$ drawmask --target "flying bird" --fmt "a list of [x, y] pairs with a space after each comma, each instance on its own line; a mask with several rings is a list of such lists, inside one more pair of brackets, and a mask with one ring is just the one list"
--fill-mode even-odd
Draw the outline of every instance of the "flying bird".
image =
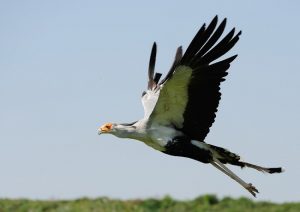
[[230, 56], [225, 59], [221, 57], [228, 52], [237, 42], [242, 32], [235, 33], [235, 27], [226, 35], [222, 36], [226, 23], [226, 17], [218, 26], [218, 18], [216, 15], [207, 27], [204, 23], [199, 30], [184, 53], [181, 46], [177, 49], [174, 61], [169, 71], [163, 79], [161, 80], [162, 73], [154, 73], [155, 66], [157, 46], [154, 41], [150, 57], [148, 73], [148, 89], [142, 93], [142, 102], [144, 109], [144, 117], [136, 122], [122, 124], [112, 123], [107, 123], [101, 126], [98, 130], [98, 134], [111, 134], [121, 138], [126, 138], [135, 139], [141, 141], [155, 149], [169, 155], [189, 158], [212, 165], [230, 177], [246, 189], [254, 196], [260, 192], [250, 183], [246, 183], [223, 164], [228, 164], [238, 166], [242, 168], [247, 167], [255, 169], [262, 172], [271, 173], [279, 173], [284, 171], [281, 167], [273, 168], [267, 168], [242, 161], [239, 155], [224, 148], [209, 144], [204, 141], [215, 119], [218, 106], [221, 98], [220, 87], [220, 83], [224, 81], [231, 63], [238, 55]]

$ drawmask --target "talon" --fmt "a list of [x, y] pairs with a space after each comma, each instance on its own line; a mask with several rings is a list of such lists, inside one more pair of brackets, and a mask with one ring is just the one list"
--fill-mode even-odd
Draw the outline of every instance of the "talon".
[[256, 197], [256, 193], [260, 193], [259, 192], [250, 182], [246, 188], [254, 197]]

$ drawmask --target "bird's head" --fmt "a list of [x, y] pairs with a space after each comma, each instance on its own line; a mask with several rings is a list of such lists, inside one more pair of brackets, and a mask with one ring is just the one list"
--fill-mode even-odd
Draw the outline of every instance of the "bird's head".
[[114, 130], [114, 125], [116, 124], [111, 123], [107, 123], [103, 125], [98, 129], [98, 133], [99, 135], [105, 133], [112, 133]]
[[98, 130], [98, 134], [112, 134], [118, 137], [130, 137], [132, 133], [135, 133], [136, 131], [136, 126], [133, 125], [137, 122], [132, 122], [134, 123], [125, 124], [107, 123], [101, 126]]

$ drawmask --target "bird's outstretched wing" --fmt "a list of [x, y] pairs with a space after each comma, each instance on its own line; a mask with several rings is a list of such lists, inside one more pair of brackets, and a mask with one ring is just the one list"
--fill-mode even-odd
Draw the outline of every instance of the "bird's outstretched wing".
[[154, 78], [154, 73], [156, 57], [156, 53], [157, 49], [155, 41], [154, 43], [151, 52], [149, 64], [148, 73], [148, 90], [143, 92], [142, 97], [142, 102], [144, 109], [144, 118], [147, 119], [148, 119], [154, 108], [158, 99], [159, 95], [159, 89], [156, 89], [158, 84], [159, 78], [160, 80], [161, 75], [160, 73], [156, 73]]
[[[155, 41], [152, 47], [150, 58], [148, 72], [148, 90], [143, 92], [142, 97], [142, 102], [144, 109], [144, 118], [148, 119], [150, 115], [151, 115], [156, 104], [159, 96], [160, 94], [160, 87], [159, 83], [158, 83], [162, 75], [161, 73], [156, 73], [154, 74], [156, 55], [157, 47]], [[180, 45], [177, 50], [173, 64], [169, 72], [170, 73], [172, 73], [176, 65], [180, 60], [182, 57], [182, 48]]]
[[[153, 77], [156, 49], [156, 43], [153, 47], [150, 61], [148, 90], [145, 97], [153, 100], [150, 110], [146, 110], [145, 103], [144, 107], [150, 122], [165, 125], [171, 125], [181, 130], [192, 139], [203, 141], [214, 121], [221, 96], [220, 89], [220, 83], [225, 80], [224, 78], [227, 74], [227, 70], [230, 66], [230, 63], [235, 59], [237, 55], [232, 56], [226, 59], [216, 61], [233, 47], [239, 39], [240, 32], [235, 35], [235, 30], [234, 28], [225, 36], [221, 40], [220, 38], [225, 28], [226, 22], [225, 18], [217, 27], [218, 18], [217, 15], [206, 28], [205, 23], [200, 29], [190, 44], [182, 57], [181, 46], [177, 51], [174, 62], [170, 70], [164, 79], [159, 84], [159, 77]], [[148, 101], [145, 101], [147, 106]]]

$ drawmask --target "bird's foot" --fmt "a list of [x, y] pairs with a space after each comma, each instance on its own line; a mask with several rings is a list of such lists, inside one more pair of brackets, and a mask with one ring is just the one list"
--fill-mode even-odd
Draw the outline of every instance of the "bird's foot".
[[248, 186], [244, 187], [255, 197], [256, 197], [256, 194], [260, 192], [250, 183], [246, 185]]

